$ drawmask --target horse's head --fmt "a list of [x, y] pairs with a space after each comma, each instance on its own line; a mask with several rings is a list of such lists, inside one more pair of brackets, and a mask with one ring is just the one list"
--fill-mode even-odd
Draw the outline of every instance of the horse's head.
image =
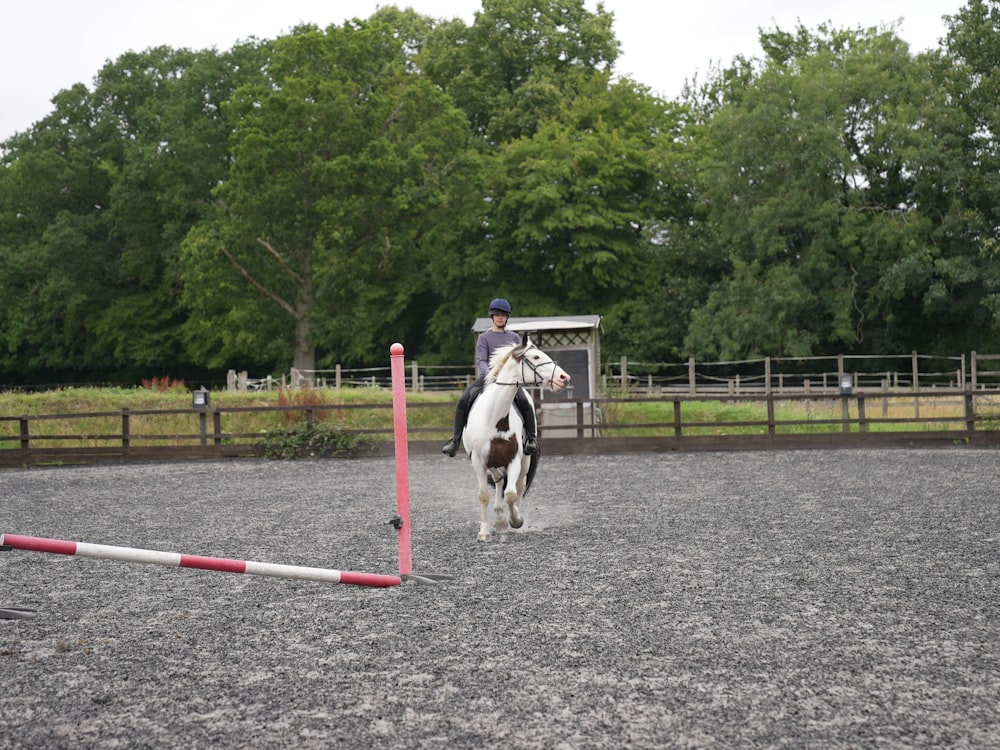
[[519, 364], [519, 381], [531, 385], [547, 385], [553, 391], [558, 393], [564, 389], [571, 379], [570, 375], [549, 356], [532, 343], [528, 334], [523, 334], [520, 345], [515, 346], [510, 353], [510, 358]]

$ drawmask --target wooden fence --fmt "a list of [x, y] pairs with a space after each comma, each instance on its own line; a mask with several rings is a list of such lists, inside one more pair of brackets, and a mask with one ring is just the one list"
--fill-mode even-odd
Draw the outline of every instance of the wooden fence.
[[[776, 448], [819, 448], [873, 446], [962, 445], [991, 448], [1000, 444], [1000, 396], [983, 391], [935, 388], [916, 392], [769, 393], [765, 394], [608, 398], [541, 404], [540, 432], [544, 454], [588, 454], [690, 450], [758, 450]], [[0, 466], [211, 459], [265, 455], [264, 435], [239, 430], [239, 417], [249, 412], [291, 412], [300, 423], [314, 423], [332, 412], [361, 409], [385, 411], [384, 426], [351, 431], [367, 437], [366, 455], [393, 455], [391, 404], [312, 405], [156, 410], [0, 417]], [[452, 402], [408, 404], [408, 409], [440, 409], [433, 426], [409, 427], [410, 453], [435, 453], [450, 432]], [[698, 418], [697, 406], [711, 401], [747, 406], [752, 416], [726, 420]], [[96, 418], [108, 428], [96, 433], [68, 430], [60, 434], [45, 429], [45, 423], [60, 420], [59, 425]], [[620, 415], [626, 405], [646, 404], [653, 421], [625, 422]], [[165, 432], [149, 426], [157, 421], [181, 419], [184, 431]], [[145, 431], [135, 429], [137, 420], [147, 427]]]
[[[953, 356], [926, 355], [915, 352], [893, 355], [837, 355], [796, 358], [770, 357], [742, 360], [699, 362], [690, 357], [687, 361], [644, 363], [626, 358], [601, 364], [599, 382], [604, 393], [615, 391], [635, 394], [666, 395], [671, 393], [740, 395], [773, 391], [792, 391], [837, 392], [846, 376], [856, 387], [918, 390], [930, 387], [965, 388], [1000, 388], [1000, 356], [974, 352]], [[226, 389], [233, 391], [272, 390], [283, 387], [353, 388], [390, 388], [390, 367], [349, 368], [337, 365], [328, 370], [295, 370], [276, 377], [250, 378], [246, 372], [229, 371]], [[408, 389], [417, 392], [461, 390], [476, 377], [473, 365], [424, 365], [413, 359], [409, 364]]]

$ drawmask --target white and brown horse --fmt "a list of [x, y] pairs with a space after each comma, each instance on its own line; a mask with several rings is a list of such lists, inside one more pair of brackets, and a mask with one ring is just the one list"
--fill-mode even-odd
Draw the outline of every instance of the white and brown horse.
[[[530, 484], [539, 456], [527, 457], [523, 451], [523, 421], [513, 403], [518, 388], [523, 385], [543, 385], [555, 392], [562, 391], [571, 377], [546, 354], [537, 348], [525, 334], [520, 343], [498, 348], [490, 358], [490, 371], [485, 380], [482, 392], [472, 405], [463, 435], [464, 447], [470, 456], [479, 487], [478, 497], [481, 508], [480, 541], [490, 541], [493, 529], [520, 528], [524, 522], [520, 504]], [[494, 519], [491, 525], [489, 514], [491, 499], [488, 477], [495, 483]]]

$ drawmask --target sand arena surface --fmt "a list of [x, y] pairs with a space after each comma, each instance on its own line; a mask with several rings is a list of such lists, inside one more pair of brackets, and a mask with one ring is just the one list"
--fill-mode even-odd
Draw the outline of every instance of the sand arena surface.
[[[995, 747], [1000, 745], [1000, 458], [993, 450], [938, 450], [868, 450], [545, 457], [525, 504], [526, 526], [489, 544], [477, 543], [478, 515], [472, 471], [462, 458], [410, 457], [414, 572], [454, 575], [440, 585], [372, 589], [16, 551], [0, 553], [0, 606], [37, 609], [34, 620], [0, 620], [0, 748], [264, 748], [285, 747], [516, 748]], [[394, 460], [379, 458], [299, 462], [237, 461], [0, 471], [0, 531], [94, 543], [377, 573], [397, 573]]]

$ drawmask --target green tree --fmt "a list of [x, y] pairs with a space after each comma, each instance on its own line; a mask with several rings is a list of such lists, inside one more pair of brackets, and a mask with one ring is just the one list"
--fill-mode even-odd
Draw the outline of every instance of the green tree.
[[939, 137], [946, 140], [948, 158], [940, 162], [941, 183], [949, 186], [950, 210], [940, 231], [964, 251], [957, 263], [950, 258], [932, 259], [925, 295], [929, 304], [940, 304], [940, 300], [957, 289], [969, 310], [966, 322], [954, 332], [963, 333], [965, 348], [992, 351], [1000, 342], [1000, 211], [1000, 67], [1000, 4], [994, 1], [970, 0], [957, 14], [946, 18], [948, 25], [940, 77], [949, 95], [951, 122], [960, 122], [962, 127], [952, 127], [948, 133], [937, 127]]
[[55, 110], [29, 131], [7, 141], [0, 178], [0, 267], [0, 293], [5, 301], [0, 312], [0, 328], [4, 331], [0, 356], [0, 366], [8, 372], [55, 379], [107, 366], [94, 344], [93, 320], [112, 298], [115, 272], [115, 248], [108, 238], [106, 209], [115, 165], [108, 159], [108, 147], [93, 135], [94, 116], [85, 86], [78, 85], [59, 93], [54, 99]]
[[[763, 355], [804, 356], [835, 351], [898, 350], [918, 342], [931, 345], [900, 288], [892, 283], [893, 273], [911, 257], [944, 252], [935, 231], [937, 206], [928, 206], [934, 164], [941, 164], [946, 144], [929, 125], [945, 113], [945, 100], [930, 57], [914, 57], [892, 30], [831, 30], [822, 26], [814, 34], [800, 26], [793, 35], [778, 30], [760, 35], [766, 58], [759, 72], [747, 77], [744, 64], [716, 90], [722, 101], [711, 113], [703, 134], [710, 140], [699, 183], [708, 207], [705, 236], [724, 247], [728, 268], [693, 314], [686, 346], [693, 355], [729, 359]], [[717, 258], [718, 249], [703, 244], [695, 248]]]
[[186, 317], [180, 303], [180, 248], [185, 235], [210, 210], [212, 189], [227, 175], [229, 166], [228, 142], [231, 126], [223, 113], [223, 105], [241, 83], [261, 78], [259, 44], [245, 43], [228, 52], [159, 49], [126, 54], [100, 72], [92, 99], [106, 124], [105, 139], [122, 144], [121, 165], [111, 190], [109, 210], [110, 232], [120, 251], [118, 296], [98, 317], [94, 329], [116, 360], [148, 368], [167, 369], [171, 363], [190, 363], [184, 328]]
[[679, 117], [673, 108], [630, 81], [610, 82], [610, 73], [620, 49], [612, 31], [612, 17], [601, 3], [590, 13], [581, 0], [552, 0], [542, 3], [519, 0], [487, 0], [470, 27], [459, 21], [437, 25], [418, 61], [423, 69], [468, 115], [478, 147], [486, 155], [489, 191], [452, 261], [435, 276], [448, 304], [439, 308], [428, 325], [435, 341], [454, 358], [468, 356], [469, 335], [457, 322], [484, 314], [483, 304], [496, 295], [510, 296], [518, 315], [604, 311], [623, 298], [631, 298], [646, 281], [646, 266], [654, 250], [653, 229], [675, 208], [674, 179], [666, 180], [673, 164], [670, 141]]
[[545, 117], [556, 115], [566, 99], [576, 94], [575, 87], [587, 78], [580, 75], [599, 72], [609, 73], [619, 54], [619, 44], [612, 31], [613, 17], [599, 1], [594, 12], [587, 11], [582, 0], [485, 0], [470, 27], [459, 21], [442, 24], [435, 28], [420, 59], [422, 67], [434, 81], [448, 92], [455, 102], [467, 115], [475, 133], [485, 144], [498, 145], [533, 133]]
[[227, 108], [234, 122], [229, 173], [215, 191], [216, 209], [212, 219], [191, 232], [185, 244], [185, 298], [193, 313], [188, 331], [197, 357], [211, 365], [257, 355], [284, 366], [290, 356], [295, 367], [305, 370], [347, 359], [363, 362], [382, 355], [393, 340], [420, 341], [424, 314], [434, 306], [427, 268], [441, 247], [448, 247], [467, 202], [478, 196], [476, 159], [466, 146], [469, 131], [464, 117], [438, 88], [414, 69], [409, 41], [419, 37], [422, 21], [414, 14], [389, 9], [365, 21], [357, 20], [323, 30], [306, 26], [272, 42], [268, 50], [266, 83], [239, 89]]
[[4, 313], [5, 344], [2, 367], [36, 377], [44, 370], [51, 377], [119, 377], [133, 382], [144, 374], [175, 374], [192, 366], [183, 342], [177, 263], [181, 239], [209, 206], [210, 191], [228, 170], [228, 125], [221, 119], [220, 106], [238, 81], [259, 70], [250, 44], [223, 55], [162, 48], [128, 53], [101, 68], [92, 91], [81, 83], [56, 95], [54, 113], [6, 145], [0, 181], [0, 253], [9, 272], [0, 280], [10, 304]]
[[678, 210], [683, 198], [676, 194], [676, 176], [670, 172], [679, 120], [677, 111], [627, 79], [609, 86], [606, 75], [594, 74], [588, 84], [577, 84], [581, 94], [566, 103], [558, 114], [543, 121], [534, 135], [516, 140], [502, 147], [497, 155], [496, 197], [486, 223], [492, 236], [482, 251], [497, 257], [497, 272], [517, 278], [519, 294], [535, 309], [547, 313], [604, 311], [617, 301], [645, 287], [651, 256], [655, 251], [653, 230]]

